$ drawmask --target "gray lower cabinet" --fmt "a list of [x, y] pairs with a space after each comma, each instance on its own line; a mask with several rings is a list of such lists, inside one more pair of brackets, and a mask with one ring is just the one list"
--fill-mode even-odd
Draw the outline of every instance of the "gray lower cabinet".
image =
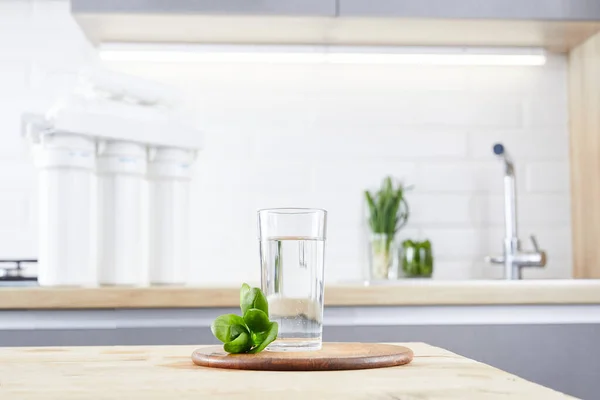
[[406, 18], [459, 19], [489, 19], [579, 21], [600, 20], [600, 2], [593, 0], [338, 0], [338, 12], [340, 17], [373, 17]]
[[233, 16], [238, 15], [249, 16], [253, 15], [258, 16], [272, 15], [287, 16], [313, 16], [334, 17], [336, 13], [336, 0], [330, 0], [129, 0], [125, 1], [121, 0], [71, 0], [72, 13], [91, 14], [113, 13], [130, 14], [155, 14], [208, 15], [226, 15]]
[[[324, 328], [324, 341], [399, 342], [423, 342], [442, 347], [468, 357], [491, 365], [537, 383], [583, 399], [600, 398], [600, 347], [597, 342], [600, 337], [600, 323], [539, 324], [516, 324], [386, 325], [365, 325], [341, 322]], [[0, 346], [69, 346], [122, 345], [178, 345], [217, 344], [208, 327], [214, 315], [235, 310], [223, 309], [208, 312], [204, 310], [125, 310], [0, 312]]]

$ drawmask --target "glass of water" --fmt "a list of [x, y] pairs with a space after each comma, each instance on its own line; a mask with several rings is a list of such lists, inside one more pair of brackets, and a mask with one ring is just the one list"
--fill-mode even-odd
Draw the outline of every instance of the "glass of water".
[[266, 209], [258, 211], [258, 226], [260, 246], [261, 274], [261, 287], [268, 299], [270, 319], [279, 323], [278, 338], [266, 348], [273, 351], [299, 351], [320, 350], [322, 343], [322, 331], [324, 284], [324, 257], [327, 211], [320, 209], [290, 208]]

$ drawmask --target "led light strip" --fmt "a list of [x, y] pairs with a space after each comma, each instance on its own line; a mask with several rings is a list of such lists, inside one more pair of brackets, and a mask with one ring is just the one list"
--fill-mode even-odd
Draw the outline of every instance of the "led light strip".
[[316, 64], [320, 63], [343, 64], [398, 64], [421, 65], [526, 65], [533, 66], [545, 64], [546, 59], [545, 50], [537, 48], [426, 47], [334, 46], [274, 45], [203, 45], [197, 44], [181, 45], [114, 43], [100, 46], [100, 58], [105, 61], [122, 61], [180, 63], [254, 63], [277, 64]]

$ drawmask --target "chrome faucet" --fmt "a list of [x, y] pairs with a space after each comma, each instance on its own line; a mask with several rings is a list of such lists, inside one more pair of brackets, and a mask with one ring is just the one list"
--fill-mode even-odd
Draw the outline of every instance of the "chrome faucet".
[[494, 264], [504, 264], [504, 279], [511, 280], [518, 279], [522, 279], [522, 267], [542, 267], [546, 265], [546, 253], [540, 250], [535, 236], [531, 235], [531, 240], [535, 251], [521, 251], [517, 231], [516, 200], [516, 189], [514, 165], [502, 144], [498, 143], [493, 146], [493, 152], [503, 160], [505, 169], [504, 180], [504, 202], [505, 224], [505, 236], [503, 246], [504, 253], [503, 256], [491, 256], [486, 257], [486, 261]]

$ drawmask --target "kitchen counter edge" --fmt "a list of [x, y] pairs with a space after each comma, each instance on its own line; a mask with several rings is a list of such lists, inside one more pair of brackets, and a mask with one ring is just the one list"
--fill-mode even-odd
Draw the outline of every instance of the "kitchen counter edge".
[[[330, 285], [325, 288], [325, 306], [383, 306], [456, 305], [509, 305], [564, 304], [600, 304], [600, 280], [533, 280], [529, 281], [399, 281], [393, 284], [375, 285]], [[93, 309], [132, 308], [206, 308], [239, 307], [239, 288], [229, 286], [181, 286], [179, 287], [97, 287], [83, 288], [61, 287], [0, 287], [0, 309], [8, 310], [23, 309]]]

